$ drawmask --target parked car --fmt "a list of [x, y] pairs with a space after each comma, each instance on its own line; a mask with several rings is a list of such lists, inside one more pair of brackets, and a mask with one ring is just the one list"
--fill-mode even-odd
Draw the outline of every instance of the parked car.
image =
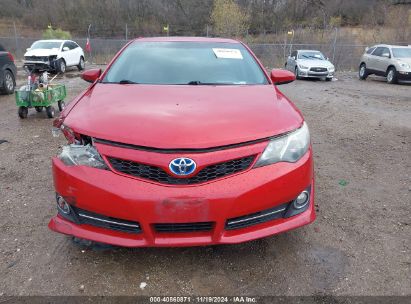
[[335, 69], [334, 65], [319, 51], [313, 50], [294, 50], [288, 58], [285, 64], [285, 68], [295, 73], [297, 79], [306, 78], [319, 78], [324, 79], [327, 81], [331, 81], [334, 75]]
[[15, 93], [14, 92], [16, 84], [17, 69], [15, 64], [14, 59], [11, 53], [6, 51], [4, 47], [0, 45], [0, 93], [9, 94]]
[[411, 80], [411, 46], [383, 45], [376, 45], [369, 48], [367, 48], [360, 61], [359, 70], [359, 79], [365, 80], [369, 75], [373, 74], [386, 77], [388, 83], [392, 84], [398, 82], [398, 80]]
[[234, 40], [215, 38], [162, 37], [137, 39], [129, 43], [108, 66], [105, 72], [96, 69], [83, 72], [83, 79], [93, 84], [70, 103], [54, 123], [54, 134], [63, 133], [68, 140], [58, 157], [53, 158], [53, 170], [58, 214], [49, 223], [49, 229], [83, 239], [128, 247], [149, 246], [187, 246], [242, 242], [264, 237], [306, 225], [315, 220], [313, 159], [309, 131], [300, 111], [275, 86], [296, 80], [294, 74], [284, 70], [273, 70], [270, 76], [246, 45]]
[[60, 73], [65, 73], [67, 67], [76, 66], [79, 70], [83, 70], [85, 67], [85, 59], [83, 50], [76, 42], [69, 40], [40, 40], [35, 42], [34, 42], [24, 55], [24, 65], [30, 69], [50, 71]]

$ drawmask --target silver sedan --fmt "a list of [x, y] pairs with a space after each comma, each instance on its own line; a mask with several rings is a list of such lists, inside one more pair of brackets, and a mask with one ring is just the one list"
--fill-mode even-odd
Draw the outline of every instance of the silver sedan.
[[319, 51], [313, 50], [296, 50], [291, 53], [287, 60], [285, 64], [285, 68], [295, 73], [297, 79], [306, 78], [319, 78], [331, 81], [334, 75], [335, 69], [334, 65]]

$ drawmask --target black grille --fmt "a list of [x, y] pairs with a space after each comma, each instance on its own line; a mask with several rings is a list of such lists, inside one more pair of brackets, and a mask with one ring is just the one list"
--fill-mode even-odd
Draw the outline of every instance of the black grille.
[[154, 166], [148, 165], [126, 160], [110, 157], [108, 158], [114, 169], [125, 174], [165, 184], [187, 185], [192, 184], [202, 183], [236, 173], [243, 171], [250, 167], [255, 157], [255, 155], [211, 165], [202, 169], [195, 176], [187, 178], [177, 178], [170, 175], [161, 168]]
[[228, 219], [226, 222], [225, 229], [228, 230], [238, 229], [270, 221], [274, 219], [282, 218], [286, 212], [287, 208], [290, 203], [286, 203], [276, 207], [251, 214], [239, 217]]
[[77, 219], [80, 224], [86, 224], [99, 227], [125, 232], [132, 233], [141, 233], [141, 228], [138, 222], [130, 221], [106, 216], [98, 214], [71, 206], [72, 210], [74, 210]]
[[213, 222], [199, 222], [197, 223], [170, 223], [154, 224], [154, 229], [155, 227], [156, 232], [163, 233], [174, 233], [195, 232], [199, 232], [210, 231], [213, 227]]
[[49, 61], [49, 57], [45, 56], [26, 56], [25, 59], [27, 61], [38, 61], [47, 62]]
[[327, 72], [328, 70], [327, 68], [319, 67], [313, 67], [309, 69], [311, 70], [309, 71], [318, 72]]

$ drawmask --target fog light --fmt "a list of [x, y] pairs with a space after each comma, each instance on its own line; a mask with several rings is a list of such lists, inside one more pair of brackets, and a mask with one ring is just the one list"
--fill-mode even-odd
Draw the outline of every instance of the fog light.
[[69, 214], [70, 212], [70, 207], [68, 203], [66, 202], [62, 196], [57, 196], [57, 206], [60, 211], [65, 214]]
[[293, 205], [295, 209], [300, 209], [306, 206], [309, 200], [309, 193], [306, 191], [302, 191], [304, 192], [301, 192], [295, 200], [294, 199]]

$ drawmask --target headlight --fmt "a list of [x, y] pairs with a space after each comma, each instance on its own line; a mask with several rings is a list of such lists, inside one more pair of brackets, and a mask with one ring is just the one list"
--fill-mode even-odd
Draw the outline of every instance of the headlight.
[[333, 66], [328, 68], [329, 72], [334, 72], [335, 71], [335, 67]]
[[257, 162], [255, 167], [259, 167], [280, 162], [295, 162], [299, 160], [307, 151], [310, 145], [310, 139], [309, 130], [307, 125], [304, 121], [302, 127], [284, 136], [277, 138], [272, 139]]
[[399, 63], [400, 67], [407, 69], [410, 69], [410, 65], [407, 63]]
[[82, 165], [95, 168], [104, 169], [108, 169], [107, 166], [101, 156], [96, 149], [96, 148], [90, 145], [81, 145], [72, 144], [65, 146], [63, 146], [63, 150], [58, 157], [65, 165], [70, 166]]
[[298, 65], [300, 69], [307, 69], [309, 68], [303, 65], [300, 64]]

